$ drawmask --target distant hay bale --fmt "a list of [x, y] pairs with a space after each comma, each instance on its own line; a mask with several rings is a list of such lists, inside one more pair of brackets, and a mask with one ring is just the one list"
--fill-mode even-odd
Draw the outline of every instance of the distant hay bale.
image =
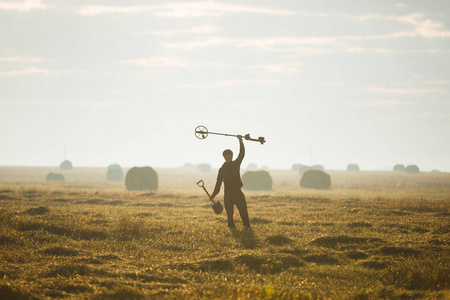
[[145, 167], [134, 167], [129, 170], [126, 175], [125, 179], [125, 183], [127, 190], [132, 191], [136, 190], [140, 191], [151, 190], [157, 190], [158, 186], [158, 176], [156, 172], [153, 168], [147, 166]]
[[324, 171], [325, 170], [323, 166], [321, 165], [313, 165], [312, 168], [314, 170], [319, 170]]
[[65, 179], [64, 175], [63, 174], [55, 173], [50, 172], [46, 177], [46, 181], [64, 181]]
[[120, 165], [118, 164], [112, 164], [108, 166], [108, 170], [112, 170], [117, 169], [121, 170], [122, 169]]
[[243, 188], [247, 190], [272, 190], [272, 179], [268, 171], [262, 170], [258, 170], [260, 171], [248, 171], [242, 176]]
[[393, 171], [405, 171], [405, 166], [402, 164], [397, 164], [393, 167]]
[[210, 165], [205, 163], [202, 163], [197, 165], [197, 169], [201, 171], [201, 172], [208, 173], [212, 170], [211, 169]]
[[415, 174], [419, 174], [420, 172], [420, 171], [417, 165], [408, 165], [405, 170], [406, 173]]
[[291, 168], [292, 171], [299, 171], [299, 170], [302, 165], [300, 164], [293, 164]]
[[303, 174], [301, 179], [300, 182], [300, 186], [305, 188], [322, 189], [329, 189], [331, 185], [331, 182], [330, 175], [320, 170], [308, 170]]
[[300, 164], [296, 164], [292, 166], [292, 170], [295, 171], [299, 171], [297, 172], [301, 175], [305, 172], [311, 170], [320, 170], [324, 171], [324, 167], [321, 165], [315, 165], [311, 166]]
[[312, 170], [312, 167], [311, 166], [301, 165], [299, 169], [299, 174], [301, 175], [305, 173], [307, 171]]
[[254, 170], [258, 169], [258, 168], [257, 164], [253, 163], [249, 163], [251, 164], [248, 164], [247, 169], [250, 170]]
[[347, 169], [347, 171], [360, 171], [360, 169], [358, 165], [356, 164], [348, 164]]
[[194, 165], [190, 163], [185, 163], [183, 167], [184, 168], [194, 168]]
[[436, 169], [431, 170], [432, 173], [440, 173], [440, 171]]
[[73, 170], [73, 168], [72, 163], [68, 160], [63, 161], [60, 165], [60, 169], [63, 170]]
[[121, 166], [118, 164], [113, 164], [108, 166], [107, 175], [107, 181], [115, 182], [119, 182], [123, 181], [123, 174]]

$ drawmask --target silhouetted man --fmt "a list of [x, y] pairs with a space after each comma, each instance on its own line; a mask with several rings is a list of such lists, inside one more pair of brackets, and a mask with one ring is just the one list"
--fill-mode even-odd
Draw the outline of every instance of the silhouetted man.
[[248, 212], [244, 194], [241, 190], [242, 185], [243, 186], [240, 175], [240, 166], [245, 154], [245, 148], [242, 140], [242, 136], [238, 135], [240, 147], [240, 151], [237, 159], [233, 161], [233, 152], [229, 149], [223, 150], [223, 155], [225, 162], [219, 170], [214, 191], [210, 198], [212, 201], [219, 192], [223, 181], [224, 183], [224, 205], [227, 213], [228, 223], [228, 227], [235, 228], [233, 217], [234, 211], [234, 205], [236, 205], [242, 220], [245, 227], [250, 227]]

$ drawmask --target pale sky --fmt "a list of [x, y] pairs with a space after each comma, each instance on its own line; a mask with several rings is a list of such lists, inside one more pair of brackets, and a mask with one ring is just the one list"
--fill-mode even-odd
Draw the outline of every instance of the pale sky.
[[64, 144], [67, 157], [75, 166], [106, 166], [113, 163], [129, 166], [178, 167], [188, 163], [208, 163], [217, 168], [224, 162], [221, 153], [226, 147], [238, 152], [238, 139], [211, 135], [202, 141], [193, 136], [196, 125], [205, 125], [210, 131], [266, 137], [267, 143], [246, 142], [247, 154], [242, 167], [251, 163], [275, 169], [289, 168], [296, 163], [324, 165], [325, 169], [345, 169], [348, 163], [357, 163], [362, 170], [391, 170], [394, 164], [417, 164], [421, 170], [450, 171], [450, 6], [448, 0], [384, 0], [332, 0], [174, 1], [88, 0], [66, 1], [37, 0], [17, 1], [0, 0], [0, 165], [17, 166], [58, 166], [64, 158]]

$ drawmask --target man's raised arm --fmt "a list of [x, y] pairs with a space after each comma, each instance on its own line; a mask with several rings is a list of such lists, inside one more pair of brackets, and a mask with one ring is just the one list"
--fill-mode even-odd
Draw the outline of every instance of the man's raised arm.
[[238, 135], [238, 137], [240, 145], [240, 149], [239, 154], [236, 160], [240, 165], [245, 155], [245, 148], [243, 143], [242, 136], [240, 135]]

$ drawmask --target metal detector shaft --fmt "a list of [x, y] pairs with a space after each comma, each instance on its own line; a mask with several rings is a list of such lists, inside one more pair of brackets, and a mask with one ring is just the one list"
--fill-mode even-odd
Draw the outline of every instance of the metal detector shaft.
[[[211, 134], [220, 135], [225, 136], [238, 137], [238, 135], [228, 134], [221, 133], [209, 132], [209, 131], [206, 133]], [[201, 134], [205, 133], [206, 132], [200, 131], [196, 131], [196, 133]]]

